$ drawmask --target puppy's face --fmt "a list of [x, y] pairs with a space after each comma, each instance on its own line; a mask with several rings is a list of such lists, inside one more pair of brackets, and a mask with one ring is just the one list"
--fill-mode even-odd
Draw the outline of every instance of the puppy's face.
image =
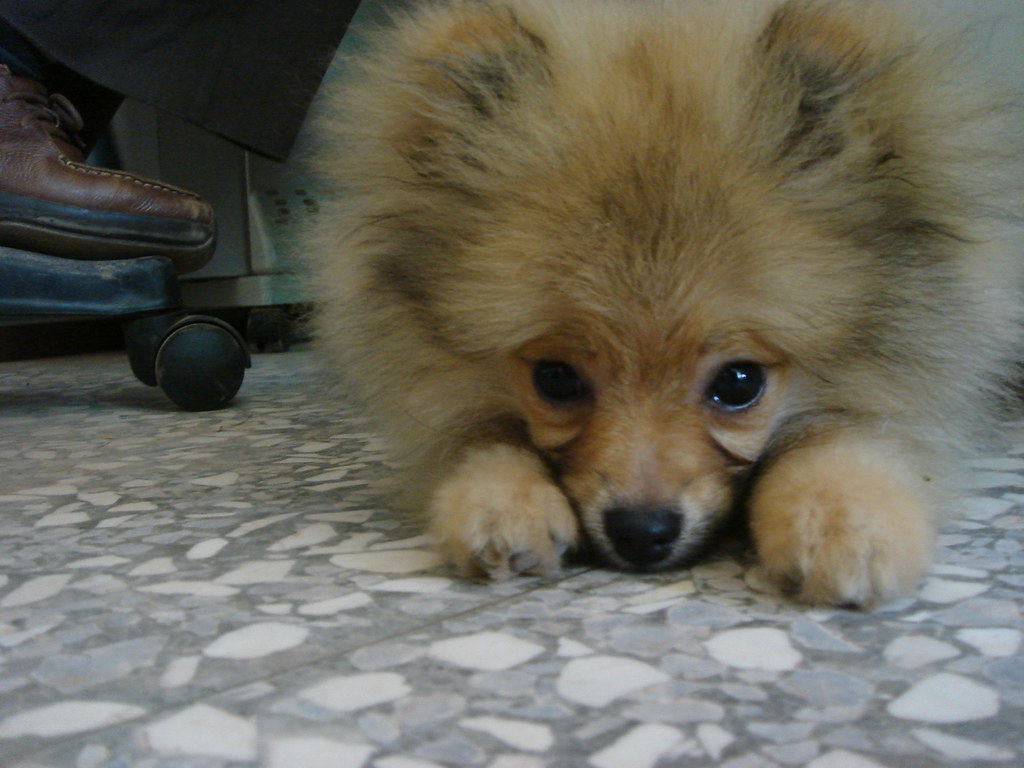
[[780, 410], [788, 375], [783, 357], [749, 332], [710, 331], [694, 318], [668, 335], [651, 328], [634, 327], [627, 340], [613, 331], [581, 327], [540, 337], [519, 349], [511, 364], [517, 395], [534, 444], [550, 460], [562, 487], [578, 511], [584, 531], [594, 548], [609, 562], [623, 568], [650, 570], [675, 566], [695, 556], [731, 511], [739, 477], [763, 451]]

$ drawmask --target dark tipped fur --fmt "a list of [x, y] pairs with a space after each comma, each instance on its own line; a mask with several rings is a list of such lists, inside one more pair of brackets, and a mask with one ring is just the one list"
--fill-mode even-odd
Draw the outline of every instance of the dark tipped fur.
[[[906, 588], [926, 561], [932, 523], [956, 503], [962, 454], [990, 436], [1003, 416], [1022, 351], [1020, 152], [1004, 107], [970, 82], [960, 64], [913, 16], [882, 0], [480, 0], [423, 3], [380, 34], [318, 123], [325, 140], [318, 169], [346, 194], [326, 205], [308, 246], [315, 253], [321, 341], [412, 467], [411, 496], [425, 502], [432, 531], [455, 564], [508, 575], [511, 541], [549, 568], [557, 559], [550, 540], [572, 540], [577, 518], [612, 564], [624, 565], [604, 536], [600, 515], [610, 505], [676, 504], [693, 524], [665, 565], [680, 561], [729, 512], [744, 473], [758, 467], [749, 496], [755, 538], [768, 572], [789, 580], [795, 559], [810, 562], [798, 580], [804, 599], [866, 604]], [[770, 388], [750, 414], [716, 413], [701, 396], [716, 365], [737, 357], [764, 366]], [[540, 359], [568, 360], [593, 382], [595, 397], [573, 410], [542, 403], [531, 389], [530, 366]], [[886, 502], [859, 527], [843, 522], [859, 507]], [[887, 539], [903, 538], [908, 565], [889, 555]], [[793, 519], [806, 498], [823, 507]]]

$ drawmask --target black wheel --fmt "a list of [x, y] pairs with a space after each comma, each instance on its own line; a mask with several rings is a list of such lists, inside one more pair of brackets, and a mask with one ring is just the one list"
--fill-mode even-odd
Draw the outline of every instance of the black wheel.
[[160, 345], [155, 357], [155, 375], [157, 383], [170, 400], [185, 410], [200, 411], [216, 409], [227, 405], [239, 390], [250, 360], [243, 339], [229, 324], [211, 317], [196, 316], [186, 318], [171, 328]]

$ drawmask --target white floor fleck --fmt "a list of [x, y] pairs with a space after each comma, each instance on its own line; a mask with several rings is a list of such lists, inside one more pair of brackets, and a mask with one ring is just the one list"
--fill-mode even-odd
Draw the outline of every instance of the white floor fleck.
[[278, 623], [257, 623], [229, 632], [221, 636], [203, 650], [203, 655], [211, 658], [232, 659], [255, 659], [302, 645], [311, 631], [304, 627]]
[[683, 733], [676, 728], [659, 724], [643, 724], [628, 732], [612, 744], [590, 758], [589, 763], [596, 768], [651, 768], [683, 741]]
[[970, 740], [956, 737], [931, 729], [916, 729], [912, 732], [918, 740], [954, 761], [981, 761], [1008, 762], [1014, 760], [1015, 756], [1012, 751], [995, 747]]
[[198, 756], [220, 758], [231, 761], [251, 761], [257, 757], [257, 729], [255, 724], [244, 718], [204, 704], [197, 704], [169, 717], [158, 720], [140, 730], [140, 740], [157, 753], [167, 756]]
[[890, 767], [862, 755], [845, 750], [833, 750], [807, 763], [805, 768], [888, 768]]
[[533, 752], [543, 752], [549, 749], [554, 743], [554, 737], [549, 726], [522, 721], [490, 717], [478, 717], [461, 720], [459, 724], [463, 727], [487, 733], [513, 748]]
[[215, 580], [219, 584], [238, 586], [278, 582], [287, 576], [294, 564], [293, 560], [259, 560], [246, 563], [222, 575]]
[[202, 541], [194, 545], [185, 553], [185, 557], [190, 560], [201, 560], [216, 556], [229, 543], [227, 539], [221, 538], [215, 538]]
[[131, 562], [130, 559], [113, 555], [103, 555], [105, 556], [93, 557], [72, 561], [66, 564], [66, 567], [70, 569], [89, 569], [110, 568]]
[[371, 591], [425, 595], [441, 593], [451, 587], [454, 582], [450, 579], [442, 577], [421, 577], [415, 578], [388, 580], [372, 584], [366, 587]]
[[239, 480], [239, 474], [233, 471], [229, 471], [213, 475], [194, 478], [189, 482], [197, 485], [221, 488], [235, 485]]
[[101, 492], [99, 493], [82, 493], [78, 494], [78, 498], [88, 503], [96, 506], [107, 507], [115, 505], [120, 499], [122, 495], [112, 492]]
[[164, 575], [176, 572], [177, 568], [174, 564], [173, 559], [169, 557], [158, 557], [146, 561], [133, 568], [128, 572], [130, 576], [145, 576]]
[[138, 591], [167, 595], [190, 595], [200, 597], [228, 597], [236, 594], [240, 591], [234, 587], [202, 581], [173, 580], [156, 584], [137, 587]]
[[412, 691], [402, 676], [394, 673], [370, 673], [361, 675], [333, 677], [299, 692], [298, 696], [305, 700], [336, 711], [351, 712], [402, 698]]
[[432, 657], [456, 666], [471, 669], [493, 671], [510, 669], [531, 659], [543, 652], [542, 646], [502, 633], [484, 632], [478, 634], [435, 642], [428, 648], [428, 654]]
[[712, 658], [720, 662], [740, 669], [782, 671], [794, 669], [802, 660], [802, 654], [793, 647], [786, 633], [778, 629], [760, 627], [728, 630], [713, 637], [705, 644]]
[[985, 719], [996, 714], [999, 709], [999, 698], [995, 689], [958, 675], [947, 673], [939, 673], [920, 681], [888, 705], [888, 711], [899, 718], [932, 723], [955, 723]]
[[429, 551], [412, 549], [414, 550], [367, 552], [355, 554], [339, 554], [330, 559], [331, 563], [342, 568], [367, 571], [386, 574], [405, 574], [427, 570], [435, 567], [441, 563], [436, 553]]
[[980, 583], [974, 583], [944, 579], [929, 579], [922, 588], [919, 596], [926, 601], [938, 603], [952, 603], [980, 595], [989, 589], [991, 585]]
[[363, 768], [377, 749], [372, 746], [345, 743], [321, 737], [308, 737], [306, 738], [281, 738], [270, 742], [267, 754], [266, 768]]
[[326, 616], [347, 610], [361, 608], [373, 602], [370, 596], [361, 592], [358, 592], [338, 597], [304, 604], [298, 608], [298, 614], [309, 616]]
[[890, 663], [908, 669], [915, 669], [935, 662], [954, 658], [960, 655], [960, 651], [953, 645], [927, 637], [908, 635], [896, 639], [887, 645], [883, 652], [884, 658]]
[[660, 670], [646, 663], [628, 658], [601, 656], [587, 656], [568, 662], [561, 670], [556, 685], [559, 694], [570, 701], [593, 707], [604, 707], [619, 698], [636, 690], [668, 681], [670, 677]]
[[0, 739], [10, 739], [27, 736], [54, 737], [80, 733], [114, 725], [139, 717], [146, 713], [143, 708], [116, 702], [67, 700], [62, 702], [21, 712], [0, 721]]
[[59, 594], [72, 578], [70, 574], [54, 574], [32, 578], [25, 582], [0, 599], [0, 608], [14, 608], [28, 605], [46, 600]]
[[1022, 634], [1019, 630], [992, 628], [990, 629], [963, 629], [956, 632], [956, 638], [972, 646], [983, 655], [991, 657], [1010, 657], [1019, 653], [1022, 646]]
[[713, 760], [719, 760], [724, 750], [735, 741], [735, 736], [719, 726], [711, 723], [704, 723], [697, 726], [696, 735], [698, 740], [706, 754]]
[[39, 528], [48, 527], [73, 526], [87, 522], [90, 518], [89, 514], [83, 511], [56, 511], [39, 519], [34, 525]]
[[198, 669], [200, 661], [200, 656], [188, 656], [174, 659], [168, 664], [160, 679], [160, 685], [165, 688], [173, 688], [182, 686], [192, 682]]
[[316, 523], [305, 527], [269, 546], [267, 551], [272, 552], [286, 551], [309, 547], [329, 541], [337, 536], [334, 526], [324, 523]]

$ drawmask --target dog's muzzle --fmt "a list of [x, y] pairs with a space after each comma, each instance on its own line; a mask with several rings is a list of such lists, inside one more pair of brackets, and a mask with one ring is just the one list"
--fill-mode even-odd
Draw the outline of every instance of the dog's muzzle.
[[640, 569], [649, 569], [664, 563], [672, 554], [682, 529], [683, 517], [680, 510], [670, 507], [652, 508], [614, 507], [604, 512], [604, 530], [614, 552], [631, 566]]

